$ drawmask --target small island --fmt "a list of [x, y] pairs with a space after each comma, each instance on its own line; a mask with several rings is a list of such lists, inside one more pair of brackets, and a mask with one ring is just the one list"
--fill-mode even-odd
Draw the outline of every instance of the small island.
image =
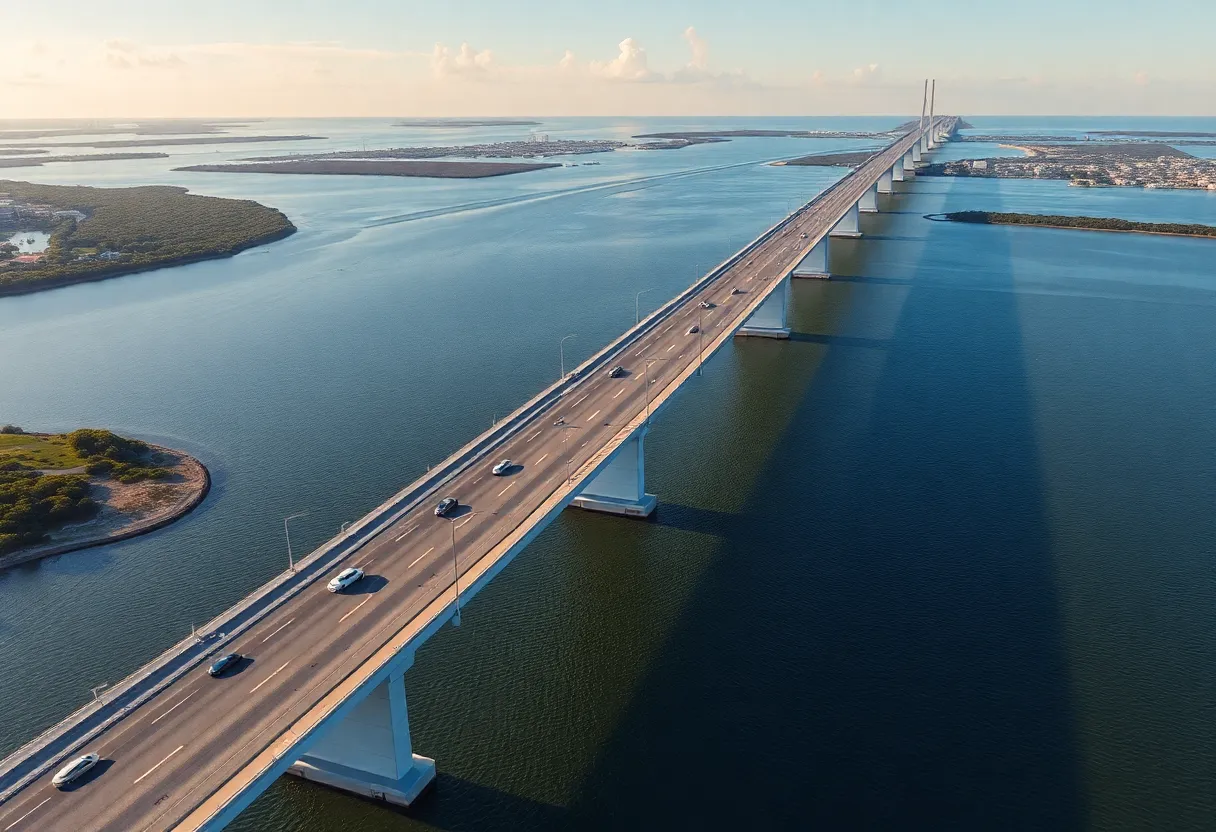
[[252, 201], [193, 195], [183, 188], [168, 186], [109, 188], [46, 185], [0, 180], [0, 243], [9, 235], [38, 231], [49, 235], [45, 250], [22, 254], [0, 248], [0, 296], [26, 293], [152, 269], [233, 255], [248, 248], [278, 240], [295, 232], [295, 227], [281, 212]]
[[27, 167], [40, 166], [47, 163], [113, 161], [158, 158], [167, 158], [169, 154], [157, 152], [137, 152], [135, 153], [115, 153], [44, 156], [25, 155], [18, 158], [0, 158], [0, 168]]
[[119, 436], [107, 430], [81, 429], [62, 435], [27, 433], [17, 426], [0, 426], [0, 569], [53, 555], [122, 540], [163, 527], [193, 510], [205, 498], [210, 486], [209, 473], [203, 464], [186, 453]]
[[419, 118], [417, 119], [404, 119], [392, 125], [394, 127], [423, 128], [463, 128], [513, 126], [532, 126], [542, 124], [538, 121], [506, 119], [468, 119], [454, 118], [450, 119], [438, 118]]
[[1216, 238], [1216, 226], [1195, 224], [1137, 222], [1123, 219], [1061, 215], [1048, 215], [978, 211], [961, 211], [942, 214], [932, 214], [925, 217], [932, 220], [995, 225], [1024, 225], [1062, 229], [1140, 233], [1164, 235]]
[[393, 176], [460, 179], [485, 178], [559, 167], [556, 163], [486, 162], [453, 162], [406, 160], [350, 159], [325, 159], [302, 159], [273, 162], [226, 164], [205, 164], [181, 167], [174, 170], [196, 172], [337, 175]]
[[770, 163], [774, 166], [826, 166], [856, 168], [862, 165], [874, 155], [874, 151], [859, 151], [855, 152], [831, 153], [801, 157], [796, 159], [779, 161]]

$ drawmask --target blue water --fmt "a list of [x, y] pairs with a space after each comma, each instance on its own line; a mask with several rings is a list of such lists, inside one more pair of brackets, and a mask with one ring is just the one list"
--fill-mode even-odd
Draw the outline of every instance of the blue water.
[[[1206, 829], [1216, 808], [1214, 575], [1216, 456], [1216, 262], [1211, 241], [932, 223], [923, 214], [968, 208], [1110, 215], [1153, 221], [1216, 222], [1216, 194], [1068, 188], [1063, 183], [924, 178], [909, 184], [865, 224], [866, 239], [835, 244], [833, 281], [796, 284], [792, 341], [730, 344], [659, 422], [648, 444], [648, 485], [661, 499], [656, 523], [566, 515], [476, 599], [463, 626], [429, 642], [407, 678], [415, 749], [439, 760], [440, 782], [412, 818], [307, 784], [281, 780], [232, 827], [243, 830], [705, 827]], [[234, 258], [0, 301], [0, 420], [46, 431], [94, 424], [188, 448], [211, 466], [218, 486], [201, 509], [168, 529], [134, 541], [49, 560], [0, 575], [0, 656], [9, 672], [0, 699], [0, 739], [8, 749], [84, 700], [91, 685], [116, 679], [285, 566], [281, 517], [307, 509], [292, 538], [300, 549], [323, 540], [528, 396], [557, 374], [557, 339], [571, 331], [567, 359], [585, 356], [632, 323], [634, 291], [658, 304], [842, 171], [762, 165], [769, 158], [862, 146], [865, 142], [750, 139], [677, 151], [596, 155], [602, 163], [474, 183], [170, 173], [206, 151], [157, 160], [9, 170], [34, 181], [185, 184], [200, 192], [254, 198], [284, 210], [302, 230], [290, 239]], [[572, 120], [538, 129], [559, 135], [612, 136], [719, 125], [724, 121]], [[395, 134], [381, 122], [271, 123], [254, 132], [319, 132], [345, 147]], [[763, 126], [876, 127], [866, 120], [784, 120]], [[985, 131], [1014, 130], [1020, 119], [970, 120]], [[1130, 129], [1216, 129], [1207, 126], [1117, 123]], [[209, 157], [264, 155], [260, 145]], [[990, 155], [970, 143], [946, 152]]]

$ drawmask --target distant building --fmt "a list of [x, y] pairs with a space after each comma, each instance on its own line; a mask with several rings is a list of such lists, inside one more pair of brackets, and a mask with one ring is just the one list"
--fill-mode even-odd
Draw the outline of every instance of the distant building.
[[975, 160], [971, 162], [972, 169], [978, 169], [982, 170], [988, 168], [988, 164], [987, 160]]
[[79, 222], [85, 219], [86, 215], [82, 212], [75, 210], [63, 210], [59, 211], [54, 211], [51, 216], [55, 219], [71, 218]]
[[122, 256], [121, 252], [113, 251], [104, 251], [97, 255], [100, 260], [109, 261], [119, 260]]

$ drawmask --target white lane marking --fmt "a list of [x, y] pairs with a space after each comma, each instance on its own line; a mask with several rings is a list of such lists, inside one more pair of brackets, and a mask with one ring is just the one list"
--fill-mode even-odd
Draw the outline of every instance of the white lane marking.
[[263, 638], [261, 643], [264, 643], [284, 628], [294, 622], [294, 617], [278, 627], [264, 638]]
[[484, 477], [478, 477], [474, 480], [473, 480], [472, 484], [477, 484]]
[[149, 725], [154, 725], [194, 695], [198, 691], [194, 691], [182, 698], [175, 704], [166, 710], [150, 722]]
[[527, 439], [526, 441], [531, 441], [537, 437], [538, 436], [539, 436], [543, 429], [542, 430], [538, 430]]
[[612, 397], [614, 400], [624, 393], [625, 392], [627, 388], [622, 388], [619, 392]]
[[409, 564], [407, 568], [411, 568], [421, 561], [424, 558], [432, 551], [433, 551], [435, 547], [432, 547], [425, 552]]
[[503, 496], [506, 492], [512, 488], [515, 483], [513, 482], [506, 486], [503, 490], [499, 492], [497, 496], [499, 497]]
[[584, 400], [589, 396], [589, 392], [573, 403], [572, 407], [576, 406]]
[[589, 417], [587, 421], [590, 422], [594, 420], [597, 415], [602, 411], [598, 410], [597, 410]]
[[354, 608], [349, 611], [339, 619], [339, 624], [346, 620], [349, 616], [355, 613], [355, 612], [369, 601], [371, 600], [372, 596], [369, 595], [365, 600], [361, 602]]
[[277, 669], [265, 679], [253, 688], [249, 693], [254, 693], [281, 671], [290, 663], [290, 659], [288, 662], [285, 662]]
[[12, 829], [50, 800], [52, 797], [47, 797], [30, 810], [24, 814], [11, 824], [5, 828], [5, 832]]
[[362, 569], [366, 569], [373, 561], [373, 559], [370, 559], [358, 565], [357, 564], [357, 568]]
[[467, 518], [456, 524], [456, 528], [458, 529], [472, 520], [474, 515], [470, 514]]
[[138, 778], [134, 781], [133, 785], [140, 783], [144, 779], [184, 748], [184, 745], [179, 745], [176, 749]]
[[411, 528], [395, 539], [395, 542], [399, 542], [418, 528], [417, 526]]
[[665, 352], [669, 352], [668, 353], [674, 349], [676, 345], [672, 344], [673, 345], [669, 346]]
[[536, 464], [538, 465], [542, 462], [548, 457], [549, 453], [548, 452], [542, 456], [537, 462]]

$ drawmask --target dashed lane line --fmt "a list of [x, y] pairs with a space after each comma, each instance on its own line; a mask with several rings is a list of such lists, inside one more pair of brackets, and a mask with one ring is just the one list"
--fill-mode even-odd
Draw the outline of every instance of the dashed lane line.
[[349, 611], [340, 618], [339, 623], [344, 621], [372, 599], [370, 595], [357, 605], [357, 606]]
[[290, 662], [290, 661], [285, 662], [277, 669], [265, 679], [253, 688], [250, 692], [251, 694], [255, 692], [272, 679], [276, 675], [284, 669]]
[[425, 552], [409, 564], [407, 568], [411, 568], [421, 561], [424, 558], [436, 547], [432, 547]]
[[162, 765], [183, 749], [185, 745], [179, 745], [176, 749], [138, 778], [134, 781], [133, 785], [137, 784], [150, 775]]

